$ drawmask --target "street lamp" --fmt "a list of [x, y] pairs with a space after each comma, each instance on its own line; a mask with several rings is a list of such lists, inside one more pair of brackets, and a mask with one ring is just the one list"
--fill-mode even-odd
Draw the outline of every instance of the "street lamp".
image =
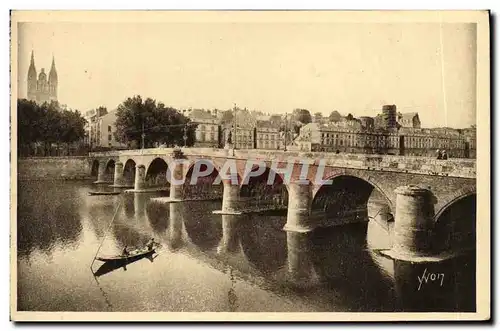
[[142, 126], [141, 142], [141, 149], [144, 149], [145, 141], [144, 125], [144, 121], [143, 119]]
[[187, 147], [187, 124], [185, 124], [184, 129], [184, 133], [183, 137], [184, 141], [184, 147]]
[[285, 123], [284, 140], [284, 150], [286, 153], [287, 149], [287, 129], [288, 131], [287, 122], [287, 113], [285, 113]]

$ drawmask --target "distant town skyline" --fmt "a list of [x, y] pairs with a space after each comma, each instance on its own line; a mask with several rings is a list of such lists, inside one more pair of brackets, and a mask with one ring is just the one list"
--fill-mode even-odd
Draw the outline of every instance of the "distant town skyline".
[[27, 75], [32, 49], [34, 53], [37, 72], [43, 68], [48, 72], [54, 56], [59, 78], [58, 98], [61, 103], [83, 112], [103, 105], [112, 111], [126, 98], [135, 95], [150, 97], [176, 108], [229, 109], [235, 103], [240, 107], [272, 114], [290, 112], [295, 108], [306, 108], [313, 114], [320, 111], [326, 117], [335, 109], [344, 115], [351, 113], [355, 116], [376, 116], [384, 104], [395, 104], [400, 112], [418, 112], [423, 127], [468, 127], [476, 122], [476, 30], [474, 24], [451, 23], [300, 23], [86, 23], [70, 22], [48, 23], [19, 23], [18, 64], [18, 97], [27, 97]]

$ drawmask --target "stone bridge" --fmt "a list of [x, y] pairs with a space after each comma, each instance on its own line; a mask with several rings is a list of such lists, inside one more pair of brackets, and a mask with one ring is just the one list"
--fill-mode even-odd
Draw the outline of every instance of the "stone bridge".
[[[168, 189], [170, 193], [167, 202], [179, 202], [185, 200], [222, 198], [222, 210], [215, 212], [223, 214], [239, 214], [247, 212], [259, 212], [275, 209], [287, 209], [286, 231], [297, 232], [308, 232], [320, 227], [372, 220], [388, 226], [394, 221], [394, 251], [399, 256], [424, 256], [463, 246], [465, 241], [470, 247], [475, 240], [476, 160], [464, 159], [439, 160], [425, 157], [323, 153], [319, 152], [288, 152], [272, 150], [234, 150], [199, 148], [184, 148], [180, 150], [160, 148], [91, 153], [92, 171], [97, 177], [96, 183], [111, 183], [117, 187], [133, 187], [132, 192], [142, 192], [154, 189]], [[204, 175], [198, 179], [197, 185], [190, 185], [195, 168]], [[231, 179], [223, 175], [229, 171], [234, 175]], [[263, 168], [262, 174], [255, 171], [259, 167]]]

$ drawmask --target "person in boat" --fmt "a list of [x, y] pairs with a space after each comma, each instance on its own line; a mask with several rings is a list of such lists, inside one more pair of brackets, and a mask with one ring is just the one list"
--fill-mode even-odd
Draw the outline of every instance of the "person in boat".
[[155, 243], [154, 238], [151, 238], [148, 242], [146, 246], [148, 250], [152, 250], [156, 244], [156, 241]]
[[443, 150], [442, 153], [442, 158], [443, 160], [447, 160], [448, 158], [448, 156], [446, 150]]
[[442, 159], [442, 154], [441, 150], [438, 149], [436, 152], [436, 155], [437, 159]]

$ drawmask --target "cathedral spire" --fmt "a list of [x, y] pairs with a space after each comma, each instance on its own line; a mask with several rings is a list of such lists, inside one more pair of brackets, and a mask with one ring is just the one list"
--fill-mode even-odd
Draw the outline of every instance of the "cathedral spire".
[[49, 99], [52, 100], [57, 101], [58, 78], [58, 77], [55, 65], [55, 59], [53, 54], [51, 68], [49, 74], [48, 80], [49, 90]]
[[31, 58], [30, 65], [28, 71], [27, 83], [28, 91], [28, 99], [31, 100], [35, 100], [37, 95], [37, 74], [35, 66], [34, 53], [33, 49], [31, 53]]
[[57, 73], [55, 65], [55, 58], [53, 54], [51, 68], [49, 74], [49, 81], [53, 83], [57, 84], [58, 76], [57, 78]]
[[31, 54], [31, 58], [30, 65], [28, 71], [28, 80], [33, 79], [37, 80], [36, 79], [36, 72], [34, 56], [34, 51], [32, 50]]

